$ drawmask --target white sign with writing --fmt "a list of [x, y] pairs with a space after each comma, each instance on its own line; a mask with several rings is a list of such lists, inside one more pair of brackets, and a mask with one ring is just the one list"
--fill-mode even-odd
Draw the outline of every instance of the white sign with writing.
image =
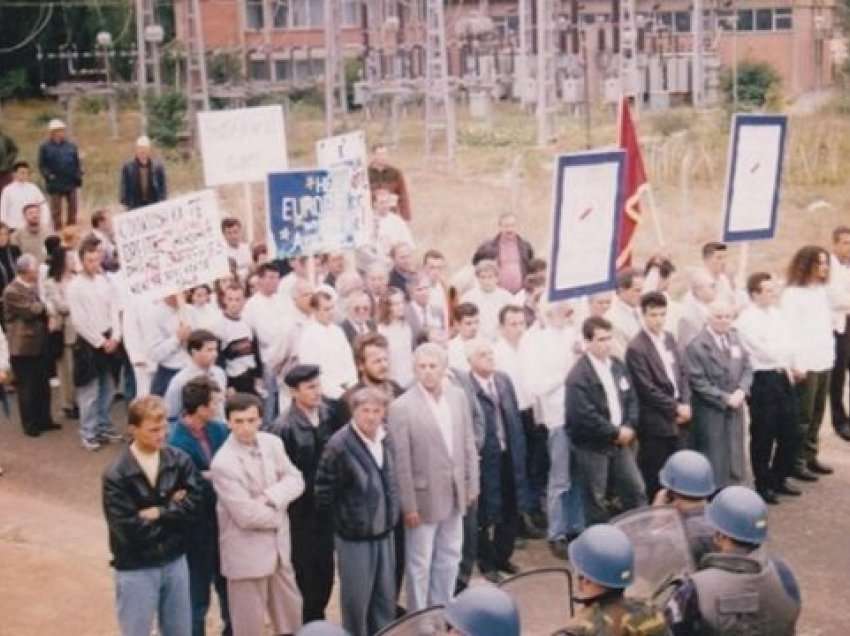
[[318, 167], [332, 169], [347, 168], [350, 172], [347, 184], [338, 183], [346, 200], [342, 207], [347, 209], [351, 218], [349, 231], [353, 229], [347, 248], [365, 243], [371, 228], [372, 218], [371, 195], [369, 183], [367, 150], [365, 134], [362, 130], [327, 138], [317, 141], [316, 148]]
[[263, 182], [268, 173], [287, 170], [288, 163], [283, 110], [279, 104], [248, 108], [199, 112], [197, 116], [205, 183], [208, 187], [238, 183]]

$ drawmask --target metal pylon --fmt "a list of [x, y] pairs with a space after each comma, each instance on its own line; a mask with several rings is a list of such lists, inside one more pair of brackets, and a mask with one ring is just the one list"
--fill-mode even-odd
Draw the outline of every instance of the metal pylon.
[[348, 113], [347, 106], [345, 75], [345, 65], [341, 39], [342, 7], [342, 0], [324, 0], [324, 12], [325, 22], [324, 26], [325, 62], [324, 76], [325, 86], [325, 127], [327, 136], [332, 136], [334, 132], [334, 120], [337, 115], [343, 116]]
[[533, 56], [536, 49], [535, 45], [536, 37], [534, 22], [534, 0], [519, 0], [518, 4], [519, 20], [519, 54], [517, 58], [515, 83], [519, 86], [519, 99], [522, 106], [527, 107], [531, 101], [532, 95], [530, 88], [532, 75], [531, 69]]
[[195, 113], [199, 110], [209, 110], [209, 101], [208, 80], [205, 56], [205, 47], [204, 43], [199, 0], [185, 0], [185, 25], [186, 83], [186, 92], [190, 130], [195, 131]]
[[620, 40], [619, 65], [619, 76], [622, 96], [629, 97], [636, 97], [639, 91], [637, 57], [637, 32], [634, 0], [620, 0], [620, 13], [619, 18]]
[[554, 141], [555, 127], [554, 117], [557, 109], [556, 66], [556, 42], [554, 0], [536, 0], [537, 10], [537, 28], [536, 85], [537, 145], [542, 146]]
[[425, 101], [426, 155], [432, 156], [437, 140], [444, 138], [446, 146], [446, 157], [450, 162], [454, 160], [456, 144], [456, 127], [454, 103], [449, 84], [446, 47], [446, 36], [443, 0], [427, 0], [426, 9], [426, 60]]

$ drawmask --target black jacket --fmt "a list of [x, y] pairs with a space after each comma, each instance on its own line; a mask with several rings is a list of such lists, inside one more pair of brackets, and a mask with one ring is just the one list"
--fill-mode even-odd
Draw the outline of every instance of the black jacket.
[[293, 403], [288, 410], [275, 420], [269, 431], [282, 439], [287, 454], [294, 465], [301, 471], [305, 484], [304, 493], [289, 506], [289, 515], [292, 523], [297, 524], [300, 519], [311, 518], [316, 516], [314, 493], [316, 474], [323, 451], [329, 440], [346, 422], [338, 405], [324, 398], [319, 410], [319, 426], [315, 427], [301, 409]]
[[[360, 335], [356, 329], [353, 323], [350, 319], [346, 318], [339, 324], [353, 350], [355, 338]], [[377, 324], [372, 320], [368, 318], [366, 325], [367, 333], [372, 333], [377, 331]]]
[[680, 396], [675, 400], [675, 388], [668, 378], [664, 365], [653, 342], [645, 331], [641, 330], [630, 343], [626, 352], [626, 363], [636, 390], [640, 407], [639, 419], [636, 431], [639, 437], [651, 436], [658, 437], [676, 437], [680, 435], [680, 428], [675, 422], [677, 404], [690, 404], [690, 388], [687, 374], [684, 368], [683, 361], [672, 335], [664, 332], [664, 346], [673, 357], [673, 369]]
[[39, 151], [38, 165], [45, 182], [45, 186], [48, 194], [66, 193], [82, 186], [82, 171], [76, 145], [66, 140], [59, 143], [48, 140], [41, 144]]
[[[488, 259], [500, 262], [500, 233], [493, 238], [484, 242], [476, 249], [472, 259], [473, 266], [482, 260]], [[517, 240], [519, 248], [520, 263], [523, 281], [527, 274], [529, 262], [534, 258], [534, 253], [533, 248], [530, 243], [517, 235]]]
[[408, 284], [413, 280], [416, 275], [415, 273], [408, 274], [406, 275], [395, 267], [393, 267], [390, 272], [389, 277], [389, 286], [395, 288], [400, 289], [403, 293], [407, 302], [410, 302], [410, 295], [408, 289]]
[[[103, 505], [108, 527], [110, 548], [113, 556], [111, 564], [118, 570], [131, 570], [161, 566], [185, 554], [187, 536], [198, 516], [202, 503], [202, 489], [199, 476], [189, 456], [181, 450], [165, 447], [160, 452], [160, 460], [155, 489], [151, 486], [141, 468], [128, 448], [124, 448], [114, 462], [103, 474]], [[159, 507], [161, 516], [154, 522], [142, 521], [138, 512], [149, 507]], [[186, 496], [179, 502], [173, 502], [172, 497], [178, 490], [186, 490]]]
[[[586, 353], [576, 363], [568, 375], [566, 383], [566, 427], [571, 441], [576, 447], [601, 452], [614, 451], [617, 447], [613, 444], [619, 433], [619, 428], [612, 423], [604, 388]], [[636, 394], [626, 366], [619, 359], [611, 357], [612, 372], [618, 391], [622, 413], [622, 425], [635, 429], [637, 424], [639, 412]]]
[[150, 169], [148, 173], [148, 198], [143, 200], [140, 182], [140, 162], [135, 158], [123, 164], [120, 183], [120, 202], [130, 210], [162, 201], [167, 198], [167, 188], [165, 172], [162, 164], [152, 159], [149, 162]]
[[[353, 428], [353, 424], [349, 424], [332, 436], [326, 447], [320, 462], [315, 481], [315, 497], [318, 514], [330, 517], [336, 534], [349, 541], [364, 541], [380, 539], [392, 533], [400, 515], [400, 506], [393, 448], [388, 435], [382, 442], [384, 453], [383, 467], [379, 469], [370, 452]], [[377, 526], [375, 516], [382, 496], [387, 512], [384, 524]]]

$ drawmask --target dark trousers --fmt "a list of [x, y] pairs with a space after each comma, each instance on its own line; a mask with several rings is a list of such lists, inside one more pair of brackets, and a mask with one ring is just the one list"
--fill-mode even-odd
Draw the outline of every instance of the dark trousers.
[[757, 491], [779, 487], [792, 470], [799, 445], [799, 435], [796, 423], [795, 393], [792, 385], [784, 371], [755, 371], [748, 401], [750, 413], [750, 458]]
[[827, 370], [818, 372], [809, 371], [803, 380], [795, 385], [795, 391], [797, 403], [797, 418], [799, 447], [795, 454], [797, 468], [803, 468], [807, 463], [817, 459], [819, 431], [825, 411], [831, 372]]
[[659, 480], [660, 471], [669, 457], [684, 446], [679, 436], [645, 436], [640, 438], [637, 455], [638, 466], [646, 486], [646, 493], [649, 501], [652, 501], [655, 495], [661, 487]]
[[394, 571], [394, 577], [397, 608], [405, 572], [405, 526], [401, 518], [393, 530], [393, 538], [395, 558]]
[[607, 503], [609, 494], [619, 500], [623, 512], [645, 505], [647, 501], [644, 482], [638, 469], [632, 449], [618, 446], [607, 452], [603, 452], [574, 446], [572, 451], [574, 478], [582, 492], [587, 526], [598, 523], [606, 523], [611, 516]]
[[226, 579], [220, 574], [220, 562], [217, 541], [217, 537], [203, 537], [205, 538], [190, 541], [186, 555], [189, 572], [189, 588], [192, 613], [192, 636], [205, 636], [205, 621], [211, 599], [211, 586], [214, 586], [218, 597], [222, 621], [224, 628], [222, 632], [223, 636], [230, 636], [232, 632], [228, 604]]
[[49, 382], [49, 362], [46, 355], [36, 356], [11, 356], [10, 362], [16, 381], [20, 417], [22, 426], [25, 432], [33, 433], [45, 430], [47, 425], [52, 422], [51, 407], [51, 396]]
[[165, 395], [168, 385], [173, 377], [178, 373], [179, 369], [174, 369], [166, 367], [162, 365], [158, 365], [151, 381], [150, 394], [162, 397]]
[[526, 441], [526, 467], [533, 504], [533, 512], [539, 512], [543, 510], [547, 490], [549, 467], [548, 438], [548, 429], [543, 425], [535, 424], [533, 410], [529, 408], [520, 412]]
[[513, 464], [510, 452], [506, 450], [501, 454], [500, 467], [501, 519], [494, 522], [486, 520], [479, 526], [478, 543], [478, 559], [479, 569], [483, 572], [495, 570], [507, 563], [513, 554], [515, 541], [519, 530], [519, 522]]
[[844, 405], [845, 383], [847, 372], [850, 367], [850, 317], [848, 317], [844, 333], [840, 334], [833, 331], [835, 346], [835, 360], [830, 379], [830, 404], [832, 425], [837, 429], [850, 424], [850, 419]]
[[54, 230], [58, 232], [63, 227], [62, 216], [62, 204], [63, 198], [67, 203], [67, 225], [72, 225], [76, 223], [77, 213], [77, 188], [65, 193], [53, 193], [48, 195], [48, 201], [54, 225]]
[[315, 515], [298, 514], [290, 516], [291, 548], [291, 559], [297, 583], [303, 598], [302, 614], [304, 623], [325, 618], [325, 611], [331, 596], [334, 574], [334, 538], [332, 528], [321, 524]]
[[257, 395], [256, 383], [257, 375], [255, 370], [249, 370], [241, 375], [234, 377], [228, 377], [227, 380], [228, 388], [233, 388], [236, 392], [247, 393]]
[[473, 571], [478, 555], [478, 534], [479, 530], [478, 517], [478, 509], [477, 502], [474, 502], [467, 510], [463, 518], [463, 539], [457, 584], [458, 589], [467, 587], [472, 576]]

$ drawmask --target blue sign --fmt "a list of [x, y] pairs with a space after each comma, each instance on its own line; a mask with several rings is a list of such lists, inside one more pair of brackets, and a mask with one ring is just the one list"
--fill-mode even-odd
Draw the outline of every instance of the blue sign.
[[274, 246], [274, 256], [278, 258], [289, 258], [329, 252], [354, 247], [356, 227], [358, 218], [350, 209], [348, 192], [350, 179], [350, 169], [344, 166], [334, 168], [270, 173], [267, 178], [267, 208], [269, 216], [269, 243]]

